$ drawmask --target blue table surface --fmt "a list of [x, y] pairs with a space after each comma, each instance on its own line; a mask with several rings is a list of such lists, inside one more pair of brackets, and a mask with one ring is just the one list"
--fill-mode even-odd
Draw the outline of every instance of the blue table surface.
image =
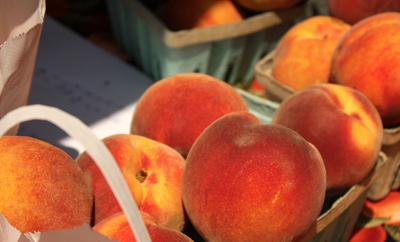
[[[66, 27], [50, 17], [46, 16], [43, 26], [28, 104], [41, 104], [59, 108], [77, 117], [90, 127], [94, 134], [100, 139], [113, 134], [122, 133], [129, 133], [131, 118], [137, 101], [142, 94], [153, 82], [151, 78], [134, 67], [112, 55]], [[85, 149], [79, 143], [72, 139], [61, 129], [49, 122], [45, 121], [34, 120], [22, 123], [17, 135], [34, 137], [48, 142], [62, 149], [74, 158]]]

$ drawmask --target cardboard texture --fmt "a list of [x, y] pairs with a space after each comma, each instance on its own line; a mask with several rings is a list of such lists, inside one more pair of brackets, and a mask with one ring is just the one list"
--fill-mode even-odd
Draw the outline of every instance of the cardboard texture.
[[136, 0], [132, 1], [128, 0], [117, 0], [126, 6], [127, 10], [135, 14], [143, 20], [143, 22], [148, 23], [148, 27], [157, 34], [167, 46], [176, 48], [222, 40], [250, 34], [282, 23], [288, 21], [292, 21], [296, 17], [301, 16], [304, 10], [302, 6], [279, 11], [270, 11], [256, 15], [239, 22], [232, 23], [210, 27], [193, 29], [178, 31], [170, 31], [159, 18], [145, 6], [141, 2]]
[[[140, 214], [137, 206], [132, 206], [132, 204], [136, 205], [128, 186], [114, 158], [106, 147], [81, 120], [57, 108], [41, 105], [29, 105], [20, 107], [6, 114], [0, 121], [0, 137], [4, 135], [10, 128], [21, 122], [32, 120], [43, 120], [51, 122], [60, 128], [83, 145], [99, 167], [110, 186], [123, 211], [126, 215], [137, 242], [150, 242], [151, 240]], [[23, 234], [15, 232], [9, 224], [0, 221], [0, 228], [7, 228], [10, 230], [0, 231], [0, 241], [10, 241], [6, 238], [26, 237], [31, 242], [77, 241], [98, 242], [105, 241], [98, 239], [104, 237], [93, 231], [89, 225], [85, 224], [81, 226], [63, 231], [51, 231]]]
[[346, 241], [350, 238], [351, 232], [357, 220], [367, 196], [367, 194], [372, 184], [380, 177], [388, 165], [386, 153], [380, 152], [380, 156], [374, 169], [363, 181], [352, 187], [342, 196], [333, 203], [332, 207], [322, 214], [318, 219], [316, 224], [307, 235], [303, 241], [312, 242], [328, 241], [331, 242], [341, 242]]
[[[14, 1], [0, 0], [0, 56], [0, 118], [10, 111], [21, 106], [26, 105], [28, 99], [35, 63], [41, 32], [45, 14], [45, 0], [22, 0]], [[8, 132], [8, 134], [16, 134], [18, 129], [18, 125]]]
[[279, 104], [263, 98], [261, 98], [251, 94], [248, 92], [241, 89], [236, 88], [236, 90], [245, 100], [249, 108], [249, 112], [253, 114], [259, 119], [262, 124], [267, 124], [271, 123], [273, 114], [274, 114], [276, 110], [279, 106]]
[[388, 160], [388, 164], [386, 169], [382, 172], [382, 176], [378, 178], [376, 182], [372, 185], [370, 190], [368, 194], [368, 199], [373, 201], [377, 201], [386, 197], [391, 190], [396, 190], [400, 188], [400, 126], [395, 128], [385, 128], [384, 131], [382, 145], [382, 150], [387, 156]]
[[279, 103], [294, 93], [294, 90], [289, 87], [278, 82], [273, 78], [272, 73], [272, 65], [273, 57], [275, 54], [276, 50], [272, 50], [272, 51], [258, 61], [254, 68], [255, 70], [255, 76], [258, 81], [265, 89], [266, 96], [268, 100], [274, 101]]

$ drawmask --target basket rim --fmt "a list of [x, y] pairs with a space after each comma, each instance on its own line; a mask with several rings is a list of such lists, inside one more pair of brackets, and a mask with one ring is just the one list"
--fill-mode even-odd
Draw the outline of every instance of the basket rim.
[[173, 48], [185, 47], [191, 45], [199, 44], [222, 40], [251, 34], [276, 25], [287, 22], [294, 21], [304, 13], [304, 2], [291, 8], [281, 10], [269, 11], [252, 16], [245, 19], [243, 21], [214, 26], [213, 27], [190, 29], [189, 30], [173, 31], [169, 30], [162, 21], [138, 0], [118, 0], [123, 4], [138, 17], [144, 20], [155, 33], [159, 36], [166, 46]]
[[307, 241], [311, 239], [330, 225], [335, 220], [359, 198], [362, 194], [368, 190], [371, 186], [382, 174], [388, 163], [386, 154], [380, 150], [379, 157], [375, 166], [371, 172], [359, 183], [353, 186], [342, 196], [336, 201], [334, 203], [331, 208], [324, 213], [318, 217], [317, 222], [313, 228], [308, 233], [302, 241]]
[[254, 68], [256, 77], [260, 84], [265, 87], [267, 93], [267, 97], [277, 102], [281, 102], [288, 97], [295, 93], [293, 89], [275, 80], [272, 74], [272, 70], [273, 58], [276, 52], [276, 49], [273, 49], [265, 56], [259, 60], [256, 64]]

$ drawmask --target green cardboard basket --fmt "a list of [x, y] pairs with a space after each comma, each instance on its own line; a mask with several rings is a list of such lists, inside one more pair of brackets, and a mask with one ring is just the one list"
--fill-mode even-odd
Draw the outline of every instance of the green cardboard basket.
[[254, 73], [254, 67], [258, 60], [271, 50], [282, 36], [295, 22], [299, 17], [303, 16], [304, 4], [289, 9], [277, 11], [270, 11], [258, 14], [239, 22], [204, 28], [171, 32], [164, 24], [151, 10], [138, 0], [106, 0], [114, 36], [117, 42], [142, 70], [156, 80], [180, 73], [191, 72], [205, 73], [232, 84], [242, 81], [250, 81]]

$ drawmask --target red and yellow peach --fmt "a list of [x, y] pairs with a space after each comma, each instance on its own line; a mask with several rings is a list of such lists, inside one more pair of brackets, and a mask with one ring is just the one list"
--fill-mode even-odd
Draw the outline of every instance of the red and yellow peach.
[[[182, 230], [185, 223], [185, 217], [181, 197], [181, 179], [185, 162], [184, 158], [177, 152], [173, 149], [163, 144], [147, 138], [135, 135], [123, 134], [116, 134], [105, 138], [102, 140], [115, 159], [130, 189], [140, 211], [147, 213], [156, 219], [158, 225], [178, 230]], [[93, 187], [94, 197], [94, 217], [92, 222], [93, 226], [103, 219], [113, 214], [122, 210], [103, 175], [100, 170], [87, 152], [83, 152], [76, 159], [76, 161], [82, 169], [89, 183]]]
[[352, 25], [366, 18], [380, 13], [387, 12], [400, 12], [400, 1], [396, 0], [328, 0], [328, 4], [330, 15], [338, 18]]
[[185, 209], [190, 220], [201, 236], [207, 241], [219, 242], [224, 241], [236, 242], [247, 241], [297, 241], [303, 237], [316, 222], [321, 210], [325, 198], [326, 180], [325, 168], [321, 156], [316, 148], [295, 132], [281, 125], [262, 125], [254, 115], [248, 112], [234, 112], [225, 115], [215, 121], [207, 127], [194, 144], [188, 155], [182, 179], [182, 197]]
[[130, 132], [133, 134], [144, 136], [165, 144], [173, 148], [185, 157], [188, 153], [192, 145], [205, 128], [214, 121], [225, 114], [236, 111], [248, 111], [248, 107], [246, 101], [230, 84], [206, 74], [194, 73], [181, 73], [165, 78], [155, 83], [146, 90], [141, 97], [138, 102], [133, 115]]
[[170, 0], [156, 12], [160, 17], [168, 28], [174, 31], [185, 30], [189, 29], [210, 27], [223, 24], [242, 21], [243, 18], [239, 10], [233, 3], [231, 0], [204, 0], [198, 1], [176, 0]]
[[239, 5], [249, 10], [256, 12], [263, 12], [272, 10], [285, 9], [293, 7], [303, 1], [304, 0], [235, 0]]
[[92, 215], [93, 197], [93, 193], [80, 168], [69, 155], [60, 149], [46, 142], [33, 138], [21, 136], [2, 136], [0, 140], [0, 212], [7, 220], [10, 224], [22, 233], [69, 229], [81, 225], [85, 222], [90, 224]]
[[380, 114], [385, 127], [390, 127], [400, 124], [400, 99], [398, 98], [400, 93], [400, 44], [400, 13], [388, 12], [371, 16], [355, 24], [343, 37], [338, 44], [332, 57], [331, 70], [331, 82], [351, 87], [365, 94], [377, 108]]
[[[111, 239], [115, 239], [119, 242], [135, 242], [137, 241], [134, 235], [126, 217], [123, 212], [119, 212], [108, 217], [99, 222], [98, 224], [93, 227], [93, 230], [102, 234], [106, 236]], [[145, 213], [141, 212], [142, 218], [145, 224], [149, 234], [152, 242], [194, 242], [188, 236], [179, 231], [160, 226], [158, 226], [154, 219]]]
[[286, 33], [279, 41], [272, 63], [272, 75], [276, 81], [296, 91], [310, 85], [329, 82], [331, 62], [332, 55], [340, 38], [349, 30], [351, 26], [336, 18], [328, 16], [314, 16], [300, 22], [295, 25], [290, 29]]
[[335, 84], [317, 84], [305, 88], [297, 92], [283, 101], [275, 113], [271, 123], [283, 125], [295, 131], [316, 147], [322, 155], [325, 164], [327, 175], [327, 194], [333, 194], [340, 193], [363, 180], [373, 168], [377, 162], [382, 143], [383, 131], [382, 121], [375, 107], [365, 95], [358, 91], [349, 87]]

